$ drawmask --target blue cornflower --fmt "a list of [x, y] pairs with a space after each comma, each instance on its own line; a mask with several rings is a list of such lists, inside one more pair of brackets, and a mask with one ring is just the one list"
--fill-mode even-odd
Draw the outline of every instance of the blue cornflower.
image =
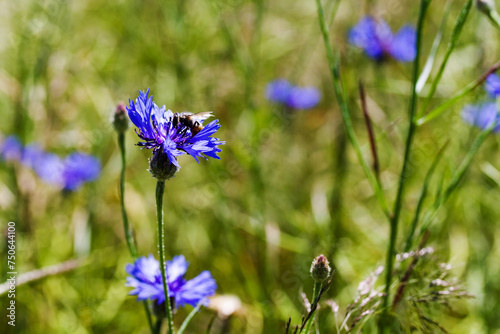
[[485, 87], [486, 91], [488, 92], [491, 97], [495, 98], [499, 96], [500, 96], [500, 78], [497, 74], [493, 73], [487, 77]]
[[21, 163], [26, 167], [34, 169], [38, 162], [44, 157], [45, 153], [39, 145], [33, 143], [25, 146], [22, 152]]
[[483, 104], [475, 105], [468, 105], [463, 109], [462, 113], [462, 117], [465, 122], [471, 125], [478, 127], [483, 130], [487, 128], [495, 121], [495, 126], [492, 132], [500, 132], [500, 116], [498, 113], [498, 108], [495, 102], [488, 102]]
[[92, 156], [80, 152], [76, 152], [68, 156], [63, 160], [57, 155], [50, 153], [45, 153], [37, 158], [36, 163], [33, 168], [39, 177], [46, 182], [57, 185], [68, 191], [75, 191], [85, 183], [97, 179], [101, 169], [99, 160]]
[[18, 161], [20, 160], [22, 156], [22, 152], [23, 148], [21, 143], [17, 137], [13, 135], [10, 136], [6, 138], [5, 138], [0, 147], [0, 155], [4, 161]]
[[97, 158], [80, 152], [75, 152], [66, 157], [64, 161], [64, 167], [62, 176], [64, 183], [63, 189], [72, 191], [78, 189], [83, 183], [92, 181], [98, 178], [101, 169], [100, 162]]
[[295, 109], [310, 109], [314, 107], [318, 104], [321, 99], [321, 95], [317, 89], [313, 87], [294, 87], [291, 91], [286, 103], [288, 107]]
[[405, 62], [414, 61], [416, 54], [416, 32], [414, 28], [410, 26], [404, 26], [394, 35], [390, 28], [384, 20], [377, 20], [369, 16], [365, 16], [349, 31], [348, 36], [349, 43], [363, 49], [369, 57], [381, 61], [387, 56], [391, 56], [398, 61]]
[[[153, 150], [154, 154], [162, 152], [167, 155], [169, 162], [179, 168], [181, 168], [177, 161], [177, 157], [186, 153], [190, 155], [198, 162], [198, 157], [220, 159], [216, 154], [222, 150], [218, 146], [226, 143], [217, 138], [211, 137], [220, 127], [217, 119], [204, 126], [199, 132], [194, 133], [192, 128], [180, 122], [174, 120], [174, 113], [163, 106], [160, 108], [154, 103], [152, 95], [148, 97], [149, 93], [149, 88], [146, 92], [140, 91], [135, 103], [130, 100], [127, 109], [130, 119], [137, 127], [136, 132], [142, 140], [137, 145]], [[203, 124], [203, 119], [198, 122]]]
[[269, 101], [282, 104], [286, 104], [288, 99], [290, 95], [291, 90], [293, 89], [293, 85], [285, 79], [279, 79], [272, 81], [267, 85], [266, 90], [266, 97]]
[[321, 94], [315, 87], [299, 87], [293, 85], [284, 79], [277, 79], [269, 83], [266, 88], [266, 97], [269, 101], [281, 104], [293, 109], [310, 109], [316, 106], [321, 99]]
[[[188, 304], [194, 307], [201, 303], [204, 305], [208, 305], [208, 297], [214, 295], [217, 288], [216, 282], [208, 271], [204, 271], [196, 277], [187, 281], [183, 278], [189, 265], [182, 254], [174, 257], [171, 261], [167, 261], [166, 268], [167, 281], [170, 294], [169, 297], [174, 298], [176, 308], [183, 307]], [[161, 272], [159, 263], [151, 254], [147, 257], [141, 257], [136, 260], [134, 264], [127, 264], [125, 270], [130, 275], [127, 279], [126, 285], [135, 288], [129, 294], [136, 295], [138, 300], [157, 300], [158, 304], [164, 303], [165, 299]]]

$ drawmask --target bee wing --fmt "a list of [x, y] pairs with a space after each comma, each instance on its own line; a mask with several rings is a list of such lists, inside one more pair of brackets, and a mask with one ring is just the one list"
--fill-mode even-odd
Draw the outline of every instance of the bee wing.
[[214, 116], [213, 113], [214, 112], [208, 111], [206, 112], [202, 112], [194, 114], [191, 114], [190, 117], [195, 120], [199, 121], [203, 121], [209, 118]]

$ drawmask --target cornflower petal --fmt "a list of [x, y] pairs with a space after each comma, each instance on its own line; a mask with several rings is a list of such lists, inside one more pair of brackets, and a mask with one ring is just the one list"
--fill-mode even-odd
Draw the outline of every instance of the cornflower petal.
[[5, 138], [3, 142], [0, 147], [0, 155], [4, 161], [18, 161], [20, 160], [22, 156], [22, 152], [23, 148], [21, 143], [17, 137], [12, 135]]
[[[203, 272], [192, 280], [187, 281], [183, 278], [189, 265], [183, 255], [175, 256], [171, 261], [167, 261], [166, 266], [169, 293], [170, 292], [169, 296], [174, 298], [176, 307], [183, 306], [187, 304], [194, 306], [201, 302], [206, 304], [207, 298], [215, 293], [217, 286], [215, 281], [207, 270]], [[147, 257], [141, 257], [136, 260], [134, 264], [127, 264], [125, 270], [129, 275], [126, 280], [126, 286], [135, 288], [128, 293], [131, 295], [137, 295], [137, 300], [142, 300], [146, 299], [155, 300], [159, 305], [165, 301], [162, 279], [159, 263], [151, 254]]]
[[500, 96], [500, 78], [497, 74], [493, 73], [487, 77], [486, 81], [485, 88], [489, 95], [494, 98]]
[[158, 108], [152, 99], [152, 96], [148, 98], [149, 88], [146, 93], [140, 90], [135, 103], [131, 101], [127, 110], [132, 121], [137, 127], [136, 132], [142, 141], [138, 141], [137, 145], [146, 148], [154, 150], [153, 154], [165, 153], [170, 163], [180, 168], [177, 157], [186, 153], [190, 155], [198, 162], [197, 157], [213, 157], [218, 158], [215, 154], [222, 150], [217, 147], [226, 143], [216, 138], [211, 137], [220, 127], [217, 119], [211, 122], [197, 133], [193, 135], [193, 129], [183, 122], [177, 121], [178, 116], [164, 106]]
[[393, 58], [402, 62], [409, 62], [414, 60], [416, 56], [416, 30], [411, 26], [403, 26], [399, 31], [394, 37], [391, 44], [390, 51], [389, 51]]
[[462, 113], [462, 117], [465, 122], [469, 124], [477, 127], [483, 130], [489, 127], [493, 121], [495, 124], [495, 128], [492, 130], [495, 132], [500, 132], [500, 117], [496, 103], [492, 102], [475, 105], [468, 105], [463, 109]]

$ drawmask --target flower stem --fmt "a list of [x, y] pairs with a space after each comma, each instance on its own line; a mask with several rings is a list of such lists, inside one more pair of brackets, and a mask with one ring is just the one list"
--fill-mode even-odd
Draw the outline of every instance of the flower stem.
[[[417, 42], [416, 55], [413, 67], [411, 100], [409, 108], [409, 128], [405, 148], [404, 158], [399, 180], [399, 184], [392, 217], [390, 220], [390, 238], [387, 251], [386, 266], [386, 274], [385, 295], [383, 303], [384, 313], [387, 317], [390, 295], [389, 297], [395, 253], [395, 247], [396, 243], [399, 219], [402, 207], [403, 196], [407, 178], [409, 163], [413, 140], [417, 129], [416, 118], [417, 97], [416, 86], [418, 78], [419, 68], [419, 62], [421, 53], [422, 31], [423, 23], [427, 9], [431, 0], [422, 0], [420, 8], [417, 26]], [[384, 333], [386, 329], [386, 322], [382, 320], [381, 325], [380, 332]]]
[[[135, 259], [137, 258], [138, 254], [136, 241], [134, 237], [133, 231], [129, 224], [128, 217], [126, 211], [124, 199], [125, 187], [125, 179], [126, 159], [125, 140], [125, 136], [124, 132], [118, 131], [118, 141], [121, 157], [122, 167], [121, 165], [120, 188], [120, 199], [122, 215], [124, 230], [129, 251], [131, 256]], [[150, 329], [153, 334], [158, 333], [153, 326], [151, 315], [148, 302], [145, 300], [143, 303], [146, 315]]]
[[156, 189], [156, 202], [157, 212], [159, 253], [160, 261], [160, 265], [162, 276], [162, 280], [164, 289], [165, 297], [166, 312], [169, 331], [170, 334], [176, 333], [174, 331], [172, 312], [169, 295], [169, 292], [165, 268], [165, 254], [164, 235], [163, 216], [163, 212], [162, 208], [163, 204], [163, 197], [165, 186], [165, 181], [159, 180], [158, 179]]
[[360, 162], [364, 172], [373, 189], [381, 207], [387, 217], [391, 217], [386, 200], [380, 184], [363, 156], [361, 149], [356, 136], [350, 115], [348, 104], [345, 95], [340, 70], [340, 62], [338, 54], [335, 56], [331, 45], [329, 31], [326, 25], [323, 8], [320, 0], [316, 0], [319, 22], [325, 46], [327, 57], [332, 78], [334, 91], [341, 110], [341, 114], [348, 138], [352, 145]]
[[[315, 303], [317, 299], [322, 287], [322, 283], [319, 283], [315, 282], [313, 290], [313, 295], [312, 302]], [[308, 334], [310, 330], [311, 324], [313, 324], [315, 321], [315, 315], [314, 312], [311, 318], [308, 322], [305, 328], [304, 333]]]
[[120, 192], [121, 208], [124, 228], [126, 239], [130, 254], [133, 258], [137, 258], [138, 254], [136, 241], [134, 237], [133, 232], [129, 224], [128, 217], [126, 211], [124, 200], [125, 184], [125, 171], [126, 163], [125, 140], [125, 136], [123, 132], [118, 132], [118, 142], [120, 150], [121, 156], [122, 168], [121, 166], [120, 188]]

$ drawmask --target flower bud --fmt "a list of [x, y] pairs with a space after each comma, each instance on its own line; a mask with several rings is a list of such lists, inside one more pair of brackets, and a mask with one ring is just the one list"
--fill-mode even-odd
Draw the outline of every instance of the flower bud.
[[115, 129], [118, 133], [123, 133], [128, 129], [129, 125], [129, 121], [126, 112], [126, 108], [124, 103], [120, 102], [117, 106], [113, 117], [113, 121], [112, 122]]
[[491, 11], [495, 11], [495, 4], [494, 0], [476, 0], [475, 3], [477, 8], [482, 12], [488, 15]]
[[313, 278], [317, 283], [321, 283], [328, 279], [330, 275], [331, 271], [328, 260], [327, 259], [324, 255], [319, 255], [312, 263], [310, 271]]
[[154, 151], [152, 156], [149, 160], [150, 167], [149, 172], [156, 178], [161, 181], [167, 180], [173, 177], [178, 170], [178, 167], [173, 164], [169, 159], [167, 155], [160, 149]]

